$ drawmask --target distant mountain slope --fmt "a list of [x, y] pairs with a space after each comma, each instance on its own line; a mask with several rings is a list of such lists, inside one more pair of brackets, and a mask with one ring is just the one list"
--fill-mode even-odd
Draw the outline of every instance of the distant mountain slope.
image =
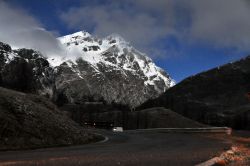
[[63, 45], [65, 51], [63, 55], [49, 55], [49, 57], [45, 57], [38, 52], [30, 49], [26, 49], [12, 50], [10, 46], [0, 42], [0, 70], [1, 78], [0, 83], [2, 86], [27, 92], [32, 92], [47, 96], [53, 99], [56, 103], [61, 104], [70, 103], [77, 104], [81, 104], [87, 101], [103, 101], [109, 103], [115, 103], [127, 105], [132, 109], [149, 99], [156, 98], [170, 87], [174, 85], [174, 81], [170, 77], [165, 71], [155, 65], [151, 59], [131, 46], [131, 45], [118, 35], [111, 35], [103, 39], [101, 39], [91, 36], [89, 33], [81, 31], [73, 34], [58, 38]]
[[185, 116], [208, 124], [217, 125], [227, 125], [235, 128], [246, 129], [246, 128], [250, 129], [250, 56], [247, 57], [236, 62], [227, 64], [199, 74], [188, 78], [184, 80], [168, 90], [157, 99], [148, 101], [141, 106], [141, 108], [146, 108], [156, 106], [163, 106], [171, 109]]
[[3, 88], [0, 88], [0, 150], [14, 149], [33, 148], [39, 148], [44, 147], [64, 145], [81, 144], [86, 143], [100, 139], [96, 136], [87, 132], [82, 128], [57, 109], [55, 105], [48, 101], [44, 98], [39, 96], [27, 94]]

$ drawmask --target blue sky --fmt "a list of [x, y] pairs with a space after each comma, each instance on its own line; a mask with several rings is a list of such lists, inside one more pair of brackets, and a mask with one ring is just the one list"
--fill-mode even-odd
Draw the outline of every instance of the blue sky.
[[[44, 28], [49, 33], [37, 35], [39, 38], [43, 38], [47, 40], [46, 35], [50, 36], [47, 43], [53, 43], [51, 36], [57, 37], [75, 32], [81, 30], [85, 30], [95, 35], [103, 37], [111, 33], [118, 33], [140, 50], [153, 58], [156, 64], [164, 69], [178, 82], [189, 76], [238, 59], [249, 54], [250, 48], [250, 12], [249, 3], [245, 0], [191, 0], [189, 1], [181, 0], [120, 0], [19, 0], [7, 0], [0, 3], [0, 7], [5, 7], [0, 11], [0, 15], [11, 18], [13, 11], [18, 16], [17, 20], [12, 19], [12, 23], [6, 22], [9, 26], [0, 25], [0, 38], [6, 39], [6, 41], [12, 41], [12, 38], [8, 40], [3, 34], [11, 33], [5, 29], [13, 29], [13, 27], [30, 29], [36, 26]], [[28, 25], [19, 25], [26, 22]], [[54, 45], [50, 44], [51, 48]]]

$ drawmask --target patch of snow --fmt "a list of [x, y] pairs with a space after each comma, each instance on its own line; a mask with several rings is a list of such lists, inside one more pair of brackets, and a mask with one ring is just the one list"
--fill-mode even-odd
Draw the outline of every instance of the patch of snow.
[[[17, 55], [15, 53], [12, 52], [5, 55], [6, 56], [6, 60], [7, 60], [6, 63], [10, 63], [11, 61], [14, 60], [14, 59]], [[7, 56], [6, 55], [7, 55]]]
[[66, 58], [65, 60], [65, 57], [60, 56], [56, 55], [50, 55], [49, 58], [47, 58], [48, 61], [51, 66], [54, 67], [61, 65], [64, 61], [65, 63]]

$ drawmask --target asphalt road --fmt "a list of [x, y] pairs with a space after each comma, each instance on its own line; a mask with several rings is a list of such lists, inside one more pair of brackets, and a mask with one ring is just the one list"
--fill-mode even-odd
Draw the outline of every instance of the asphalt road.
[[[226, 139], [216, 139], [212, 137], [207, 137], [207, 134], [177, 133], [167, 133], [160, 131], [132, 132], [114, 133], [110, 131], [106, 131], [98, 130], [97, 132], [105, 135], [109, 138], [106, 142], [102, 142], [85, 145], [69, 147], [54, 148], [23, 151], [16, 151], [0, 152], [0, 166], [8, 166], [12, 165], [25, 166], [36, 165], [43, 166], [47, 165], [60, 166], [73, 166], [78, 165], [85, 166], [111, 166], [115, 165], [122, 166], [128, 165], [129, 166], [158, 166], [162, 165], [167, 166], [176, 166], [181, 165], [186, 166], [198, 164], [220, 154], [231, 146], [231, 142]], [[227, 137], [225, 134], [220, 137]]]

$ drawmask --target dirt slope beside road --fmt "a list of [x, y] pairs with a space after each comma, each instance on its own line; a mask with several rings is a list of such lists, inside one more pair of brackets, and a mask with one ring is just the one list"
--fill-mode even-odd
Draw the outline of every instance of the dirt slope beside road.
[[0, 88], [0, 150], [15, 149], [35, 148], [55, 146], [77, 144], [87, 143], [96, 139], [98, 139], [96, 135], [90, 134], [83, 129], [57, 109], [55, 105], [48, 101], [44, 98], [34, 95], [26, 94], [3, 88]]

